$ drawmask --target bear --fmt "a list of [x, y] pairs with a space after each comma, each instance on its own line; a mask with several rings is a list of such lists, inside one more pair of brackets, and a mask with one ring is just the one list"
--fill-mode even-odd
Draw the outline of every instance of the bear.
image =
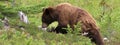
[[65, 34], [68, 32], [64, 29], [62, 28], [67, 28], [67, 25], [70, 25], [70, 29], [71, 27], [74, 32], [74, 25], [78, 25], [77, 24], [79, 21], [81, 25], [80, 24], [82, 32], [83, 33], [89, 33], [84, 36], [86, 36], [90, 38], [92, 42], [93, 42], [97, 45], [104, 45], [102, 37], [99, 30], [101, 29], [97, 26], [95, 19], [90, 15], [92, 14], [90, 14], [86, 11], [78, 7], [74, 6], [69, 3], [62, 3], [55, 6], [53, 6], [51, 7], [52, 6], [43, 9], [42, 20], [42, 29], [46, 30], [46, 29], [49, 25], [50, 24], [55, 21], [59, 22], [58, 23], [58, 26], [56, 27], [54, 31], [57, 33], [61, 33]]

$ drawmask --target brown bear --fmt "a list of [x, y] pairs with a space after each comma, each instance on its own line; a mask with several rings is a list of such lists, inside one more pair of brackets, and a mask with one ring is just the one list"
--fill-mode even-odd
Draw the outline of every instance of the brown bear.
[[43, 11], [42, 18], [42, 28], [45, 29], [46, 29], [46, 27], [50, 26], [48, 25], [55, 21], [58, 21], [58, 25], [55, 30], [57, 33], [67, 33], [65, 29], [62, 28], [67, 28], [67, 25], [71, 25], [70, 26], [74, 31], [74, 25], [76, 25], [79, 21], [81, 24], [81, 28], [83, 33], [88, 33], [86, 36], [90, 38], [91, 40], [92, 41], [96, 43], [96, 45], [104, 45], [102, 38], [99, 31], [99, 28], [96, 24], [96, 22], [92, 16], [86, 11], [82, 9], [71, 5], [72, 4], [66, 3], [60, 3], [62, 4], [58, 4], [57, 6], [45, 8]]

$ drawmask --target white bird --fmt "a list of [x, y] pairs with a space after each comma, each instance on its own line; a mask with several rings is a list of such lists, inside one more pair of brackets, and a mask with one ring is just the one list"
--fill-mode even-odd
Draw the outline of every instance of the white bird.
[[19, 11], [19, 14], [18, 14], [20, 18], [20, 20], [27, 24], [29, 23], [29, 21], [26, 15], [21, 11]]

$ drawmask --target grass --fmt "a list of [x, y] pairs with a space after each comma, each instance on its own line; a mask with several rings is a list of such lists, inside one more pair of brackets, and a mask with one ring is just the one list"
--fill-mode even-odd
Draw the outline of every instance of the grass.
[[[42, 8], [52, 6], [58, 5], [56, 4], [67, 2], [72, 4], [73, 5], [81, 8], [88, 11], [96, 20], [97, 21], [97, 25], [100, 27], [100, 31], [102, 35], [102, 37], [107, 37], [109, 40], [109, 42], [105, 42], [106, 44], [107, 45], [119, 45], [120, 43], [120, 36], [119, 38], [120, 34], [120, 28], [119, 30], [120, 26], [119, 27], [120, 19], [120, 11], [119, 13], [120, 9], [120, 5], [119, 7], [120, 1], [118, 0], [105, 0], [106, 5], [105, 3], [104, 5], [106, 6], [101, 5], [101, 1], [103, 0], [31, 0], [33, 1], [29, 0], [15, 0], [15, 4], [13, 8], [11, 5], [11, 1], [8, 1], [7, 3], [4, 1], [0, 1], [0, 18], [3, 18], [1, 17], [7, 16], [9, 19], [11, 28], [8, 30], [6, 32], [3, 28], [2, 22], [0, 22], [0, 45], [92, 45], [95, 43], [91, 43], [90, 39], [86, 37], [82, 36], [79, 36], [75, 34], [57, 34], [52, 32], [48, 32], [40, 31], [42, 30], [38, 29], [38, 26], [41, 26], [42, 23], [41, 22]], [[28, 16], [30, 23], [31, 24], [25, 24], [21, 22], [20, 21], [17, 15], [17, 11], [18, 11], [21, 10]], [[56, 27], [58, 23], [56, 22], [52, 23], [49, 27], [49, 28], [54, 27]], [[25, 27], [25, 30], [21, 30], [18, 26], [22, 26], [21, 25]], [[105, 10], [105, 14], [104, 15], [102, 14]], [[106, 9], [103, 9], [104, 8]]]

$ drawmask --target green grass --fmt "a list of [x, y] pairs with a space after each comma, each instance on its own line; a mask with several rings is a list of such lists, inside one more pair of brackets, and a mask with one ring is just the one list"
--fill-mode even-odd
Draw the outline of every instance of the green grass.
[[[15, 0], [15, 5], [13, 8], [11, 5], [11, 0], [7, 2], [3, 1], [0, 1], [0, 18], [4, 18], [2, 17], [7, 16], [9, 19], [11, 28], [7, 31], [4, 30], [2, 26], [3, 26], [1, 21], [0, 24], [0, 45], [93, 45], [93, 43], [91, 43], [89, 38], [82, 36], [79, 35], [79, 36], [75, 34], [58, 34], [51, 32], [45, 32], [38, 29], [38, 26], [41, 26], [42, 23], [41, 22], [42, 8], [52, 6], [58, 5], [56, 4], [67, 2], [72, 4], [73, 5], [81, 8], [88, 11], [95, 19], [97, 21], [97, 25], [100, 27], [100, 31], [102, 35], [102, 37], [107, 37], [110, 41], [111, 42], [106, 42], [105, 41], [106, 45], [119, 45], [120, 43], [120, 32], [119, 34], [120, 30], [120, 25], [119, 27], [120, 19], [120, 11], [119, 13], [120, 9], [120, 1], [118, 0], [105, 0], [106, 5], [107, 5], [104, 10], [103, 9], [104, 7], [100, 5], [101, 0]], [[17, 13], [20, 9], [21, 10], [26, 13], [26, 15], [28, 16], [30, 23], [29, 25], [28, 23], [28, 25], [21, 22], [20, 21], [18, 17]], [[52, 23], [49, 27], [49, 28], [53, 27], [56, 27], [58, 23], [56, 22]], [[22, 30], [17, 27], [21, 25], [25, 26], [25, 30]], [[106, 11], [105, 12], [105, 13], [101, 19], [101, 16], [103, 11]]]

